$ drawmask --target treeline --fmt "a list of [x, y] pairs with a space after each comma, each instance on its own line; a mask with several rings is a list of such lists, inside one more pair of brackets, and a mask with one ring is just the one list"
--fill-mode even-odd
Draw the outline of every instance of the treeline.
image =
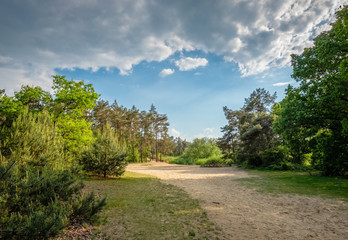
[[104, 101], [97, 101], [99, 97], [91, 84], [86, 84], [82, 81], [67, 80], [64, 76], [53, 76], [53, 95], [39, 87], [24, 86], [12, 96], [7, 96], [4, 90], [0, 90], [0, 239], [46, 239], [59, 235], [62, 230], [87, 223], [90, 225], [105, 204], [105, 199], [96, 199], [93, 193], [82, 194], [83, 184], [79, 179], [82, 174], [89, 173], [104, 176], [119, 176], [124, 173], [128, 161], [146, 161], [150, 158], [160, 160], [164, 154], [183, 151], [174, 143], [179, 140], [168, 137], [168, 117], [164, 114], [159, 114], [153, 105], [148, 112], [139, 110], [134, 107], [130, 109], [120, 106], [116, 102], [111, 105]]
[[292, 55], [293, 78], [299, 83], [299, 87], [288, 86], [285, 98], [279, 103], [275, 103], [275, 96], [263, 89], [257, 89], [246, 99], [243, 107], [239, 110], [232, 110], [226, 107], [222, 108], [229, 123], [222, 128], [223, 135], [218, 142], [226, 157], [231, 158], [239, 164], [246, 166], [267, 167], [273, 169], [292, 169], [297, 168], [316, 169], [329, 176], [345, 175], [348, 169], [348, 54], [348, 7], [344, 6], [337, 14], [337, 20], [332, 25], [332, 29], [322, 33], [314, 39], [314, 47], [306, 48], [301, 55]]
[[158, 113], [154, 105], [151, 105], [150, 111], [141, 111], [134, 106], [130, 109], [118, 105], [116, 101], [110, 105], [107, 101], [99, 100], [90, 115], [90, 120], [93, 124], [92, 129], [103, 129], [108, 122], [115, 132], [117, 139], [127, 147], [127, 159], [132, 162], [143, 162], [152, 159], [157, 161], [161, 160], [164, 155], [172, 154], [175, 148], [173, 140], [168, 134], [168, 128], [169, 124], [167, 115]]

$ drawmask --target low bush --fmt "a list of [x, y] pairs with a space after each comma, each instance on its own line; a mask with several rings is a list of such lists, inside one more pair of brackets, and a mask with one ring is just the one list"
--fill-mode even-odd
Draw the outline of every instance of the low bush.
[[78, 223], [91, 222], [96, 215], [102, 208], [105, 204], [105, 199], [96, 200], [92, 192], [89, 196], [82, 196], [81, 191], [84, 186], [80, 181], [79, 183], [69, 170], [60, 171], [49, 169], [38, 170], [32, 167], [24, 166], [17, 168], [13, 162], [6, 164], [2, 163], [0, 169], [0, 227], [0, 239], [48, 239], [57, 235], [65, 228], [72, 224]]
[[241, 166], [249, 168], [266, 168], [276, 170], [291, 170], [295, 169], [294, 165], [295, 165], [292, 161], [291, 155], [285, 147], [281, 145], [271, 149], [267, 149], [261, 152], [256, 154], [242, 153], [238, 153], [236, 157], [236, 163]]
[[213, 157], [212, 157], [205, 159], [201, 159], [199, 160], [203, 160], [200, 165], [202, 167], [222, 167], [226, 166], [226, 164], [225, 160], [220, 157], [216, 156]]
[[192, 165], [195, 164], [195, 160], [187, 158], [186, 158], [179, 156], [181, 157], [177, 157], [170, 160], [169, 163], [174, 164], [188, 165]]

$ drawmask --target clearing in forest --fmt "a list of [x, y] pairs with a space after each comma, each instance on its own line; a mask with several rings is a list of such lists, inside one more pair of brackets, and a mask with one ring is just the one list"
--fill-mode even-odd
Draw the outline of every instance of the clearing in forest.
[[260, 193], [254, 189], [248, 188], [238, 180], [252, 177], [245, 171], [234, 167], [222, 168], [202, 168], [198, 166], [176, 165], [161, 163], [149, 163], [147, 164], [132, 164], [127, 167], [128, 171], [153, 175], [161, 179], [162, 182], [180, 187], [195, 199], [198, 199], [200, 204], [207, 213], [210, 220], [214, 222], [221, 228], [228, 239], [334, 239], [347, 239], [348, 233], [348, 203], [343, 201], [332, 199], [325, 199], [320, 197], [304, 196], [285, 194], [278, 194]]

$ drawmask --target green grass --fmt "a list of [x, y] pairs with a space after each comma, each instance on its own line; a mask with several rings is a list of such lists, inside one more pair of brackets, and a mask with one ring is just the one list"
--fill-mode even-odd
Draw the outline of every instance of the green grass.
[[249, 170], [248, 172], [255, 176], [237, 180], [249, 187], [255, 188], [260, 191], [278, 194], [278, 193], [297, 194], [301, 195], [318, 196], [328, 198], [333, 198], [344, 201], [348, 201], [348, 179], [342, 178], [325, 177], [317, 175], [310, 175], [306, 172], [286, 171], [257, 170]]
[[107, 205], [101, 216], [107, 220], [100, 228], [101, 231], [106, 233], [112, 239], [140, 239], [144, 240], [163, 239], [223, 239], [222, 232], [213, 223], [208, 220], [206, 213], [199, 205], [198, 201], [191, 198], [182, 190], [172, 185], [168, 185], [161, 183], [158, 179], [151, 176], [136, 173], [126, 172], [124, 176], [119, 179], [91, 179], [86, 182], [87, 191], [93, 189], [96, 194], [102, 196], [107, 195]]

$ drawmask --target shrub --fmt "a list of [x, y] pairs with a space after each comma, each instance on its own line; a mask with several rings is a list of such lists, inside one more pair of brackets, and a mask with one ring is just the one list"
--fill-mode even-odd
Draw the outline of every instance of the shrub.
[[127, 153], [124, 147], [119, 144], [116, 136], [114, 132], [107, 123], [107, 126], [102, 130], [97, 130], [95, 133], [95, 141], [89, 149], [83, 152], [80, 158], [80, 163], [85, 171], [97, 174], [101, 174], [105, 177], [108, 175], [120, 176], [124, 173], [127, 162]]
[[221, 151], [218, 147], [215, 139], [202, 138], [200, 139], [194, 139], [193, 143], [190, 144], [185, 150], [183, 156], [185, 158], [195, 160], [202, 158], [208, 158], [212, 156], [219, 156], [221, 155]]
[[221, 167], [226, 166], [226, 161], [220, 157], [216, 156], [211, 157], [206, 159], [201, 159], [197, 161], [201, 167]]
[[262, 166], [262, 161], [261, 157], [257, 154], [239, 153], [238, 152], [237, 159], [237, 163], [239, 166], [250, 167], [258, 167]]
[[272, 164], [268, 166], [267, 165], [267, 169], [274, 170], [295, 170], [296, 168], [294, 164], [290, 162], [284, 161], [282, 161], [276, 164]]
[[280, 169], [284, 170], [288, 169], [292, 169], [294, 164], [292, 163], [292, 159], [288, 149], [281, 145], [274, 148], [265, 150], [256, 154], [242, 153], [238, 153], [236, 158], [239, 165], [242, 165], [246, 167], [267, 167], [271, 169]]
[[182, 157], [178, 157], [174, 158], [173, 159], [169, 161], [169, 163], [174, 164], [189, 165], [191, 165], [195, 163], [195, 160], [191, 159], [185, 158], [181, 156]]
[[75, 177], [67, 170], [59, 171], [46, 168], [40, 170], [27, 166], [16, 167], [14, 162], [6, 163], [3, 161], [0, 168], [0, 211], [1, 215], [0, 222], [0, 239], [47, 239], [56, 236], [65, 228], [71, 224], [76, 222], [81, 223], [86, 222], [90, 222], [95, 215], [100, 211], [105, 204], [105, 199], [100, 200], [96, 200], [93, 193], [86, 197], [81, 195], [82, 183], [76, 181]]
[[27, 107], [12, 124], [10, 128], [5, 127], [0, 130], [0, 134], [7, 137], [1, 140], [0, 149], [2, 155], [7, 158], [10, 158], [20, 164], [28, 164], [36, 168], [42, 168], [46, 166], [55, 169], [64, 169], [67, 165], [64, 156], [63, 150], [64, 150], [62, 138], [57, 132], [57, 128], [55, 127], [50, 115], [47, 111], [35, 114], [29, 112]]
[[[86, 197], [82, 196], [81, 192], [83, 184], [77, 181], [72, 172], [66, 168], [62, 142], [48, 113], [46, 112], [35, 114], [29, 113], [26, 109], [13, 123], [11, 127], [1, 129], [1, 133], [9, 133], [0, 139], [1, 150], [0, 155], [0, 239], [47, 239], [55, 236], [71, 224], [77, 222], [90, 222], [105, 204], [105, 199], [96, 200], [93, 193]], [[82, 215], [82, 210], [88, 213]]]

